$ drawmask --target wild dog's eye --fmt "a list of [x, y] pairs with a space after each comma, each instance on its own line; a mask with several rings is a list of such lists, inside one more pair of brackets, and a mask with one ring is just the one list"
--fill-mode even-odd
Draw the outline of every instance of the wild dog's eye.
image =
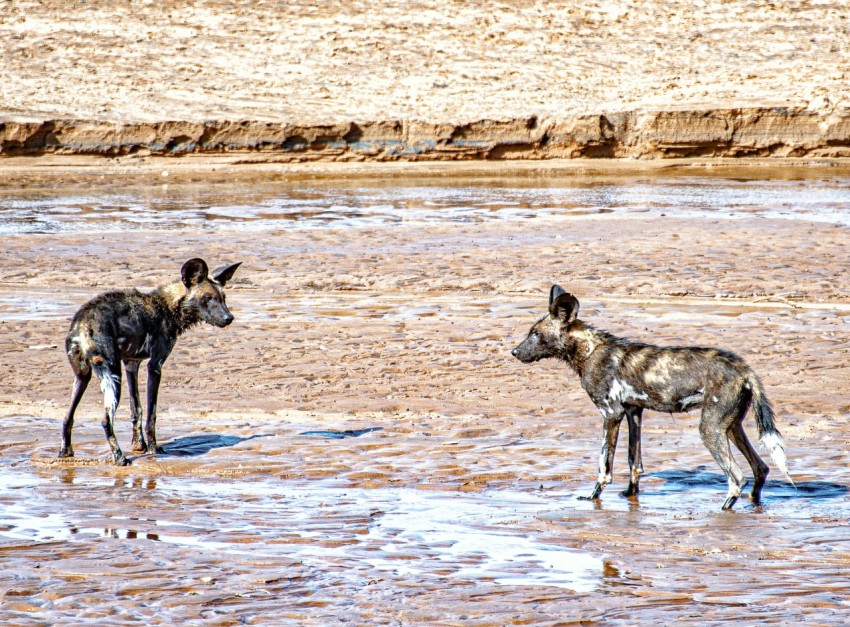
[[536, 339], [540, 337], [539, 332], [535, 331], [534, 331], [531, 333], [531, 337]]

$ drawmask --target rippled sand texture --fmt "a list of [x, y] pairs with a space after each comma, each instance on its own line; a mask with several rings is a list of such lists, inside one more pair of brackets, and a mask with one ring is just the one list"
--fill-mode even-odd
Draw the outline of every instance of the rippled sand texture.
[[[850, 596], [847, 352], [850, 276], [847, 259], [850, 179], [840, 171], [805, 170], [754, 180], [696, 175], [627, 179], [587, 177], [382, 182], [210, 182], [203, 186], [60, 188], [2, 193], [0, 262], [0, 540], [0, 622], [7, 624], [438, 624], [442, 625], [603, 624], [843, 624]], [[617, 456], [615, 481], [596, 504], [576, 500], [592, 488], [600, 445], [601, 419], [564, 364], [522, 365], [508, 354], [544, 309], [549, 286], [555, 280], [579, 296], [586, 321], [636, 340], [725, 346], [741, 354], [759, 373], [777, 410], [796, 487], [774, 471], [759, 509], [742, 499], [732, 512], [720, 512], [726, 482], [699, 440], [696, 414], [649, 414], [644, 421], [645, 474], [639, 499], [621, 498], [627, 479], [624, 445]], [[212, 264], [243, 260], [227, 298], [237, 322], [225, 330], [199, 327], [180, 340], [164, 371], [158, 431], [166, 453], [114, 468], [99, 423], [101, 399], [92, 385], [78, 413], [74, 462], [54, 460], [72, 377], [61, 348], [70, 317], [87, 298], [110, 287], [150, 287], [176, 277], [182, 262], [198, 254]], [[125, 389], [117, 432], [126, 449], [130, 438]], [[358, 437], [329, 438], [302, 432], [372, 429]]]

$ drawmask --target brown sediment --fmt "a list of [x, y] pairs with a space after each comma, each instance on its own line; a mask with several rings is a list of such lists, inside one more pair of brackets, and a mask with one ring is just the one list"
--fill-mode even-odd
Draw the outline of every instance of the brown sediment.
[[537, 160], [575, 158], [663, 159], [676, 158], [771, 157], [850, 157], [850, 110], [833, 111], [825, 114], [802, 107], [756, 107], [737, 109], [675, 110], [643, 110], [548, 119], [486, 119], [460, 125], [404, 120], [307, 125], [252, 120], [226, 121], [113, 122], [92, 120], [0, 121], [0, 156], [60, 155], [141, 156], [178, 156], [190, 154], [229, 154], [235, 163], [294, 163], [316, 161], [350, 161]]

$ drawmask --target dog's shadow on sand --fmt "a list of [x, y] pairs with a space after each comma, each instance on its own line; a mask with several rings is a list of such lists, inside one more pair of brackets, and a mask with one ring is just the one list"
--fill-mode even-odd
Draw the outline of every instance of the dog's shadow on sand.
[[272, 434], [258, 434], [247, 437], [242, 437], [218, 434], [208, 434], [182, 437], [161, 445], [158, 454], [171, 456], [190, 457], [204, 455], [214, 449], [230, 447], [252, 439], [272, 436]]
[[[826, 481], [804, 481], [792, 483], [785, 479], [768, 479], [764, 487], [763, 496], [768, 496], [772, 500], [796, 500], [800, 499], [823, 500], [845, 498], [850, 491], [848, 486]], [[663, 471], [649, 473], [644, 476], [662, 479], [665, 483], [652, 491], [663, 494], [682, 492], [695, 489], [708, 488], [715, 490], [725, 490], [727, 486], [726, 476], [721, 473], [707, 471], [707, 466], [699, 466], [693, 469], [683, 469]], [[752, 484], [752, 477], [748, 477], [748, 483], [745, 492]]]

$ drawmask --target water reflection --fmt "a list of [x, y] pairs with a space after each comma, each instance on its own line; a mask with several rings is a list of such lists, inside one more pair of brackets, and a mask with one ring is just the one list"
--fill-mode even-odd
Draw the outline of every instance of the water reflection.
[[[122, 541], [155, 541], [219, 556], [251, 554], [252, 559], [293, 558], [322, 570], [340, 562], [367, 565], [379, 576], [407, 579], [435, 578], [513, 586], [556, 586], [578, 591], [593, 591], [612, 571], [600, 557], [563, 546], [542, 534], [527, 534], [516, 522], [533, 520], [547, 501], [545, 497], [510, 491], [449, 495], [410, 489], [348, 489], [326, 484], [295, 485], [266, 480], [207, 481], [189, 477], [112, 477], [106, 485], [95, 473], [63, 471], [58, 485], [73, 485], [73, 499], [65, 498], [61, 513], [52, 510], [56, 482], [34, 480], [38, 486], [25, 501], [13, 502], [0, 517], [0, 537], [42, 542], [81, 542], [93, 537]], [[156, 491], [155, 509], [139, 496], [138, 491]]]
[[[122, 539], [129, 540], [134, 540], [141, 539], [153, 541], [160, 541], [159, 534], [153, 533], [139, 533], [137, 530], [113, 528], [104, 528], [100, 533], [101, 537], [114, 539], [118, 540]], [[69, 532], [73, 535], [82, 534], [98, 534], [98, 530], [88, 529], [81, 529], [77, 527], [71, 527]]]
[[0, 196], [0, 234], [192, 229], [258, 231], [297, 228], [356, 228], [407, 224], [567, 218], [591, 214], [648, 212], [679, 216], [740, 216], [752, 214], [850, 224], [850, 177], [834, 177], [824, 180], [774, 180], [744, 181], [714, 177], [692, 177], [609, 182], [556, 179], [547, 182], [511, 179], [507, 183], [477, 182], [466, 179], [427, 184], [417, 182], [385, 184], [262, 184], [246, 190], [196, 188], [170, 191], [155, 188], [133, 193], [74, 196], [29, 196], [25, 191]]

